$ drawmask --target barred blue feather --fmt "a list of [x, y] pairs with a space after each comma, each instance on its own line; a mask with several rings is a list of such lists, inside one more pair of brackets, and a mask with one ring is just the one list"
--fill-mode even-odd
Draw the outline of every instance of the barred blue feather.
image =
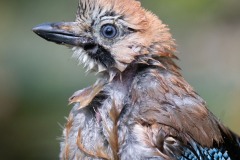
[[203, 147], [195, 142], [193, 142], [183, 147], [183, 150], [182, 155], [177, 158], [179, 160], [240, 160], [240, 137], [235, 134], [231, 132], [230, 133], [230, 137], [223, 133], [222, 133], [224, 141], [223, 143], [216, 145], [216, 144], [211, 148]]
[[194, 151], [187, 149], [182, 157], [178, 158], [180, 160], [231, 160], [230, 155], [229, 157], [228, 151], [227, 151], [223, 149], [214, 148], [210, 148], [210, 149], [205, 147], [205, 148], [200, 147], [202, 146], [197, 146], [196, 150]]

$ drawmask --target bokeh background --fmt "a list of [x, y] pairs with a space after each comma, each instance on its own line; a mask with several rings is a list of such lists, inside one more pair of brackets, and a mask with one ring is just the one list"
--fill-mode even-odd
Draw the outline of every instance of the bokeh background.
[[[65, 119], [72, 107], [67, 105], [67, 99], [75, 91], [93, 83], [96, 78], [92, 75], [85, 76], [82, 66], [77, 65], [77, 61], [71, 58], [71, 51], [63, 46], [59, 46], [44, 40], [32, 33], [31, 28], [36, 25], [43, 22], [62, 21], [70, 21], [74, 20], [77, 6], [77, 0], [14, 0], [8, 1], [1, 0], [0, 3], [0, 159], [6, 160], [17, 159], [32, 159], [36, 160], [47, 159], [58, 159], [60, 138]], [[160, 17], [169, 26], [174, 37], [177, 41], [180, 60], [178, 64], [182, 68], [182, 72], [186, 79], [207, 102], [211, 111], [221, 119], [226, 125], [239, 134], [240, 134], [240, 0], [200, 0], [196, 1], [190, 0], [142, 0], [142, 4]]]

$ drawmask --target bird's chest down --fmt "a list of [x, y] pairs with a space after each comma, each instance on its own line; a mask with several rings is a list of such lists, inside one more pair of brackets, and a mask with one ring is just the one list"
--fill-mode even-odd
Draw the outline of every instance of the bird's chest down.
[[[185, 88], [181, 85], [184, 81], [176, 83], [172, 80], [174, 77], [163, 79], [159, 73], [159, 77], [155, 76], [152, 71], [134, 76], [134, 78], [124, 82], [124, 79], [105, 84], [101, 86], [96, 85], [82, 90], [75, 94], [75, 102], [77, 102], [70, 113], [67, 123], [64, 130], [63, 139], [60, 156], [61, 159], [102, 159], [121, 160], [168, 159], [182, 159], [186, 152], [188, 157], [193, 152], [192, 158], [194, 159], [195, 155], [204, 152], [204, 148], [196, 148], [198, 143], [204, 146], [211, 146], [213, 138], [217, 141], [221, 137], [218, 128], [211, 127], [211, 123], [219, 123], [213, 119], [209, 119], [207, 110], [203, 107], [204, 103], [198, 95], [190, 95], [191, 88]], [[189, 107], [190, 109], [185, 108], [183, 114], [181, 107]], [[190, 150], [186, 146], [190, 144]], [[200, 150], [198, 153], [194, 150]], [[196, 112], [195, 116], [191, 115]], [[197, 127], [195, 123], [199, 123]], [[195, 145], [195, 140], [198, 141]], [[169, 83], [168, 85], [163, 83]]]
[[[151, 147], [147, 146], [147, 143], [151, 143], [149, 138], [153, 138], [151, 134], [155, 127], [150, 126], [142, 127], [140, 117], [135, 117], [131, 114], [132, 108], [124, 108], [129, 106], [130, 99], [126, 96], [121, 94], [122, 88], [116, 88], [111, 85], [111, 95], [106, 96], [104, 93], [100, 94], [93, 98], [89, 105], [84, 108], [81, 108], [81, 104], [77, 103], [73, 108], [69, 116], [68, 121], [64, 130], [64, 141], [61, 145], [61, 159], [109, 159], [113, 160], [122, 159], [145, 159], [154, 155], [157, 156], [160, 152], [155, 149], [153, 143]], [[157, 129], [160, 126], [156, 126]]]
[[77, 102], [71, 111], [66, 125], [64, 131], [64, 140], [61, 144], [61, 159], [118, 159], [119, 155], [118, 155], [122, 145], [124, 145], [124, 141], [125, 137], [129, 131], [128, 120], [123, 118], [124, 112], [125, 112], [123, 108], [127, 101], [129, 101], [128, 96], [126, 84], [121, 83], [119, 82], [113, 82], [104, 86], [100, 85], [95, 85], [91, 87], [81, 90], [75, 93], [71, 98], [72, 101]]

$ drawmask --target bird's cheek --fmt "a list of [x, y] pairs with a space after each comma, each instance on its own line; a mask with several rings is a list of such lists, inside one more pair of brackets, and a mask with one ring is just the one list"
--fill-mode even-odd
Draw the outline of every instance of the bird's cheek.
[[135, 60], [135, 56], [138, 55], [134, 53], [130, 48], [121, 46], [116, 46], [118, 47], [114, 47], [112, 50], [113, 55], [117, 61], [118, 61], [122, 63], [129, 64], [134, 60]]

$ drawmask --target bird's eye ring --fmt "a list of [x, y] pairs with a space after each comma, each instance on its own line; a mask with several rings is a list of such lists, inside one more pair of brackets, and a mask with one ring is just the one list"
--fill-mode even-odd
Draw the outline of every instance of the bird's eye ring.
[[118, 34], [118, 30], [116, 26], [112, 24], [106, 24], [102, 26], [100, 31], [102, 36], [106, 38], [111, 39], [115, 38]]

